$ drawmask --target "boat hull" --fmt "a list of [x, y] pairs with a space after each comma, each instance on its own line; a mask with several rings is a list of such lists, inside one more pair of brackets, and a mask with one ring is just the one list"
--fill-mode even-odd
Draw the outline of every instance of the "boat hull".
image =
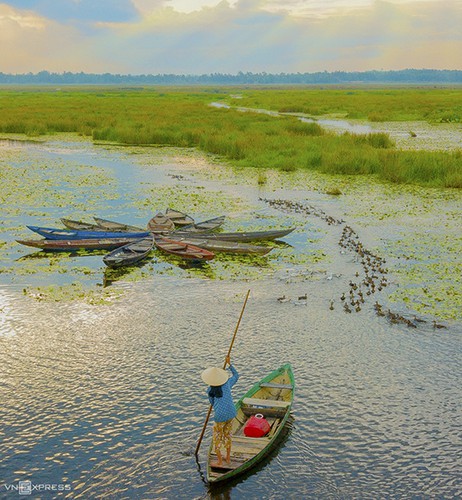
[[140, 239], [149, 236], [149, 231], [135, 232], [114, 232], [101, 230], [99, 231], [74, 230], [66, 229], [48, 228], [36, 226], [26, 226], [31, 230], [39, 234], [47, 239], [64, 240], [102, 239], [115, 238], [119, 238]]
[[92, 231], [97, 230], [101, 231], [101, 227], [96, 224], [88, 223], [80, 221], [70, 220], [72, 219], [61, 218], [61, 221], [66, 228], [74, 230], [90, 230]]
[[108, 220], [96, 217], [93, 217], [97, 225], [95, 226], [101, 230], [109, 231], [128, 232], [143, 232], [143, 229], [136, 226], [126, 225], [128, 224]]
[[[273, 372], [252, 387], [236, 404], [237, 416], [233, 419], [232, 430], [231, 465], [217, 466], [215, 452], [212, 444], [209, 449], [207, 464], [207, 479], [210, 484], [222, 483], [231, 480], [252, 468], [274, 449], [289, 417], [295, 388], [295, 382], [290, 364], [286, 364]], [[261, 412], [272, 426], [268, 434], [260, 438], [245, 437], [243, 430], [246, 422], [250, 416]]]
[[[262, 240], [274, 240], [285, 236], [293, 231], [295, 229], [291, 228], [286, 230], [257, 231], [253, 232], [233, 232], [225, 233], [207, 234], [207, 239], [214, 239], [226, 241], [246, 242]], [[203, 238], [204, 236], [196, 233], [196, 232], [179, 231], [175, 232], [175, 236], [180, 236], [197, 239], [198, 238]]]
[[135, 264], [145, 259], [149, 254], [153, 248], [154, 242], [152, 237], [147, 237], [117, 248], [103, 257], [104, 264], [111, 268], [118, 268]]
[[170, 219], [174, 224], [176, 226], [187, 226], [195, 223], [194, 219], [188, 215], [182, 212], [169, 208], [168, 207], [165, 213], [166, 217]]
[[225, 216], [219, 216], [208, 220], [183, 226], [179, 231], [198, 232], [208, 232], [218, 228], [224, 223]]
[[194, 245], [173, 240], [163, 237], [155, 236], [154, 240], [156, 247], [165, 252], [181, 258], [196, 261], [212, 260], [215, 256], [213, 252]]
[[147, 225], [147, 229], [152, 233], [164, 233], [172, 231], [176, 228], [173, 222], [163, 214], [159, 212], [153, 217], [149, 221]]
[[190, 238], [178, 236], [174, 233], [169, 235], [169, 239], [197, 246], [201, 248], [215, 252], [242, 254], [249, 254], [264, 255], [270, 252], [273, 249], [270, 247], [251, 245], [240, 242], [211, 239], [207, 237], [197, 238]]
[[109, 238], [107, 239], [62, 240], [40, 239], [42, 240], [15, 240], [19, 243], [27, 246], [41, 249], [47, 251], [66, 251], [68, 252], [82, 250], [111, 250], [124, 245], [131, 243], [136, 240], [128, 238]]

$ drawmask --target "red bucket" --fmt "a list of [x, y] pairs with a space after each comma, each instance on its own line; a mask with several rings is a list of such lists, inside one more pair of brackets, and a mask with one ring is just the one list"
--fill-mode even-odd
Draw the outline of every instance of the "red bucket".
[[257, 414], [250, 417], [246, 423], [244, 427], [244, 432], [245, 436], [250, 437], [263, 437], [268, 433], [270, 429], [270, 425], [267, 421], [262, 414]]

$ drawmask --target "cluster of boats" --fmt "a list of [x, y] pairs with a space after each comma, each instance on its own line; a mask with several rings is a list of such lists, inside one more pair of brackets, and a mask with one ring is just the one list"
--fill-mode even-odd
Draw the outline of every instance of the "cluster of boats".
[[259, 246], [248, 242], [267, 240], [274, 240], [290, 233], [293, 229], [246, 232], [219, 233], [213, 232], [223, 224], [226, 217], [222, 216], [197, 223], [188, 215], [173, 209], [168, 208], [164, 214], [160, 212], [150, 219], [146, 229], [122, 223], [94, 217], [95, 223], [90, 223], [62, 218], [64, 229], [28, 225], [28, 229], [42, 236], [42, 239], [24, 240], [16, 240], [21, 244], [49, 251], [108, 250], [111, 251], [102, 258], [106, 265], [114, 268], [132, 265], [145, 259], [155, 246], [160, 250], [178, 257], [195, 261], [204, 261], [213, 259], [216, 252], [225, 252], [264, 255], [273, 249], [268, 246]]

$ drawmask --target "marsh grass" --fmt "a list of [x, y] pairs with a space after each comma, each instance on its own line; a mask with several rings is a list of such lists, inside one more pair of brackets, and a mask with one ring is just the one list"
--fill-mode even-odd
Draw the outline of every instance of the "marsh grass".
[[[209, 89], [180, 89], [159, 92], [153, 89], [125, 91], [118, 89], [79, 89], [62, 92], [5, 90], [1, 92], [0, 133], [20, 133], [31, 137], [62, 132], [72, 132], [91, 137], [96, 141], [106, 141], [134, 145], [162, 145], [199, 148], [203, 151], [217, 155], [238, 166], [277, 169], [287, 172], [303, 169], [316, 169], [324, 173], [351, 175], [375, 175], [387, 181], [443, 187], [462, 187], [462, 174], [460, 153], [418, 152], [395, 151], [393, 142], [387, 134], [380, 133], [360, 135], [344, 134], [340, 136], [328, 132], [316, 123], [304, 122], [293, 116], [276, 117], [209, 106], [211, 98]], [[429, 119], [457, 121], [462, 114], [462, 106], [455, 101], [455, 90], [415, 91], [402, 90], [352, 92], [319, 90], [250, 90], [239, 100], [239, 104], [281, 110], [295, 110], [310, 114], [333, 113], [359, 116], [374, 113], [388, 119]], [[229, 100], [229, 94], [224, 89], [214, 92], [213, 100]]]
[[275, 110], [273, 111], [300, 113], [315, 116], [335, 114], [354, 119], [367, 119], [378, 122], [387, 121], [426, 121], [436, 123], [462, 123], [462, 101], [460, 88], [417, 88], [413, 87], [405, 88], [337, 88], [333, 87], [328, 89], [324, 88], [307, 88], [303, 89], [289, 88], [273, 89], [269, 91], [246, 89], [239, 100], [235, 101], [235, 105]]

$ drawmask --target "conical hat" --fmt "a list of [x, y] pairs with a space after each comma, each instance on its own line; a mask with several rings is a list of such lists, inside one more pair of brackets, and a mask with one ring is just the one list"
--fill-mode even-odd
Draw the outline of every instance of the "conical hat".
[[202, 372], [201, 377], [204, 382], [208, 385], [213, 386], [220, 386], [224, 384], [228, 380], [229, 376], [227, 371], [223, 369], [214, 367], [209, 367]]

